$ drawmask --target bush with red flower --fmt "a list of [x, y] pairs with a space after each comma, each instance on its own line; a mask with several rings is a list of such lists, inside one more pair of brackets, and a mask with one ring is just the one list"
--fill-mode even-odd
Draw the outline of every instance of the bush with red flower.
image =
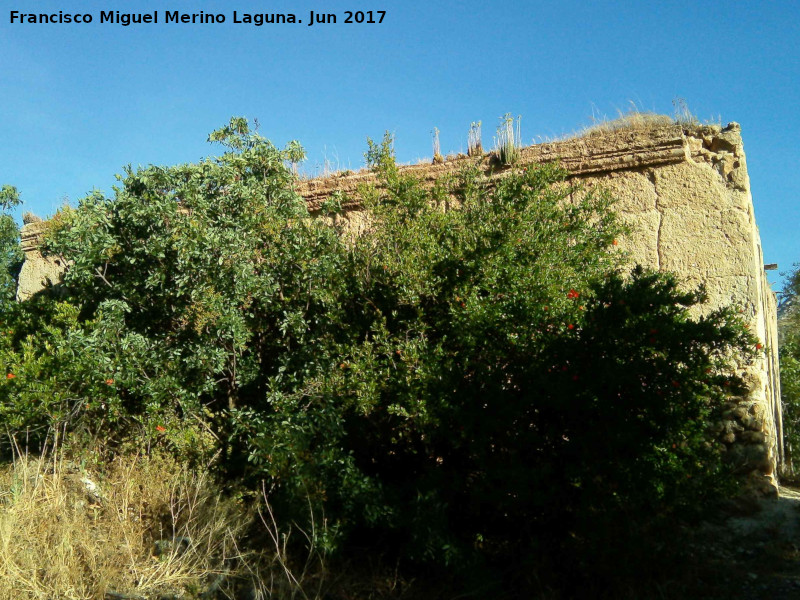
[[[474, 168], [429, 189], [395, 168], [389, 138], [367, 150], [380, 184], [358, 191], [371, 224], [355, 241], [343, 238], [329, 220], [311, 218], [304, 200], [292, 192], [292, 174], [284, 163], [302, 157], [298, 145], [279, 150], [250, 130], [244, 119], [236, 119], [210, 137], [227, 145], [223, 156], [192, 165], [127, 170], [113, 199], [95, 193], [60, 217], [46, 248], [70, 262], [60, 298], [43, 294], [3, 317], [15, 334], [0, 336], [0, 364], [17, 377], [13, 385], [0, 385], [0, 424], [43, 436], [52, 426], [117, 442], [160, 444], [185, 457], [206, 448], [228, 481], [251, 491], [267, 488], [276, 511], [314, 535], [316, 547], [384, 553], [392, 559], [461, 567], [490, 566], [524, 579], [530, 562], [575, 556], [598, 541], [596, 524], [644, 526], [656, 516], [685, 511], [723, 493], [727, 480], [718, 450], [705, 442], [704, 429], [725, 396], [736, 391], [736, 379], [708, 374], [730, 372], [729, 357], [753, 351], [754, 343], [730, 311], [692, 320], [687, 312], [703, 295], [680, 291], [671, 277], [638, 271], [622, 276], [616, 240], [623, 232], [608, 195], [566, 183], [565, 173], [552, 164], [511, 173], [491, 185]], [[324, 531], [309, 523], [309, 506], [327, 519]], [[321, 208], [331, 216], [340, 211], [340, 196]]]

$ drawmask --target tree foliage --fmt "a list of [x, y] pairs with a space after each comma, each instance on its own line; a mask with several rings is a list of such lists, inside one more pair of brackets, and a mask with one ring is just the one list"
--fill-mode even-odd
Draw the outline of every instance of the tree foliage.
[[[59, 214], [47, 242], [47, 250], [72, 263], [64, 282], [67, 303], [78, 311], [64, 336], [84, 348], [80, 378], [66, 368], [53, 370], [54, 386], [67, 389], [69, 401], [54, 415], [92, 428], [110, 421], [118, 423], [118, 430], [130, 433], [131, 426], [147, 436], [160, 427], [176, 433], [199, 419], [210, 419], [219, 429], [217, 436], [228, 436], [222, 413], [240, 403], [251, 405], [264, 399], [274, 379], [287, 391], [301, 384], [301, 371], [325, 365], [325, 357], [315, 353], [312, 341], [324, 337], [337, 307], [333, 305], [344, 251], [334, 231], [309, 217], [305, 204], [292, 190], [292, 177], [283, 162], [298, 159], [296, 144], [282, 152], [247, 129], [245, 121], [234, 119], [229, 127], [212, 134], [210, 139], [227, 145], [229, 152], [198, 164], [126, 170], [112, 199], [96, 193], [82, 200], [77, 208]], [[46, 348], [23, 355], [18, 365], [9, 362], [21, 383], [27, 365], [52, 360]], [[23, 407], [21, 417], [32, 418]], [[9, 410], [19, 409], [12, 401]]]
[[42, 297], [21, 307], [13, 328], [0, 337], [0, 358], [8, 371], [0, 389], [0, 421], [14, 431], [43, 432], [54, 424], [110, 441], [130, 439], [164, 445], [185, 456], [219, 451], [221, 472], [254, 490], [263, 484], [275, 506], [300, 524], [313, 512], [325, 515], [326, 527], [313, 530], [326, 548], [384, 545], [418, 561], [463, 565], [547, 552], [589, 536], [588, 520], [681, 511], [705, 501], [725, 488], [719, 452], [703, 435], [715, 411], [737, 382], [729, 376], [732, 357], [753, 343], [729, 309], [693, 320], [687, 309], [703, 301], [703, 292], [681, 292], [674, 278], [638, 269], [622, 275], [616, 241], [623, 231], [607, 194], [585, 191], [565, 181], [565, 173], [552, 165], [511, 171], [493, 185], [471, 168], [429, 189], [395, 168], [390, 138], [370, 145], [366, 156], [380, 178], [377, 186], [360, 190], [370, 225], [353, 241], [324, 219], [311, 217], [286, 165], [303, 158], [296, 142], [281, 150], [251, 131], [245, 119], [237, 119], [208, 138], [228, 148], [220, 157], [189, 165], [127, 169], [112, 199], [96, 193], [56, 217], [45, 248], [70, 264], [60, 297]]
[[779, 341], [780, 375], [786, 460], [791, 475], [796, 476], [796, 464], [800, 447], [800, 309], [800, 268], [796, 268], [788, 277], [783, 293], [779, 323]]
[[0, 315], [4, 306], [9, 309], [8, 303], [14, 298], [16, 291], [16, 276], [22, 263], [22, 253], [18, 244], [19, 232], [15, 222], [8, 211], [21, 203], [18, 192], [13, 186], [5, 185], [0, 190]]

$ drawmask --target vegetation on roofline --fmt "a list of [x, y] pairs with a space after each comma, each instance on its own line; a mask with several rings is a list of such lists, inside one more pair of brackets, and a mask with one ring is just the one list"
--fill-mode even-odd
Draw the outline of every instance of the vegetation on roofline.
[[[620, 131], [647, 131], [670, 126], [693, 129], [709, 123], [709, 121], [702, 122], [689, 109], [685, 99], [675, 98], [673, 102], [674, 112], [672, 116], [640, 109], [633, 101], [628, 111], [618, 110], [618, 117], [610, 119], [606, 116], [592, 118], [592, 123], [576, 132], [565, 136], [553, 138], [544, 138], [547, 143], [583, 137], [597, 137]], [[494, 140], [495, 147], [489, 154], [489, 159], [503, 166], [511, 166], [518, 161], [521, 149], [525, 147], [521, 134], [521, 117], [513, 118], [511, 113], [506, 113], [501, 119]], [[432, 132], [433, 159], [419, 159], [419, 164], [440, 164], [452, 159], [481, 158], [484, 154], [481, 138], [481, 120], [470, 124], [467, 136], [467, 153], [449, 154], [445, 157], [441, 152], [440, 131], [435, 127]], [[332, 170], [326, 158], [321, 177], [338, 177], [354, 174], [351, 170]], [[719, 119], [713, 123], [719, 125]]]

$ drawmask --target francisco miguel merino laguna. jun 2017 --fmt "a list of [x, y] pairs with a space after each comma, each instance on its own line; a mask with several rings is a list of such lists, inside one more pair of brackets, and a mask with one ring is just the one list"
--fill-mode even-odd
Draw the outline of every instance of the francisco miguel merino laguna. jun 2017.
[[[255, 26], [286, 23], [301, 24], [305, 22], [308, 27], [317, 24], [349, 24], [353, 23], [378, 24], [383, 22], [386, 14], [384, 10], [346, 11], [342, 14], [330, 13], [315, 13], [312, 9], [305, 21], [299, 18], [293, 13], [241, 13], [233, 10], [231, 24], [249, 24]], [[202, 11], [195, 13], [185, 13], [178, 11], [154, 11], [150, 13], [127, 13], [112, 10], [100, 11], [98, 22], [102, 24], [109, 23], [124, 26], [143, 24], [173, 23], [194, 24], [220, 24], [228, 22], [226, 15], [222, 13], [207, 13]], [[12, 10], [9, 14], [9, 22], [13, 24], [83, 24], [94, 23], [96, 14], [88, 13], [66, 13], [62, 11], [55, 13], [28, 13]]]

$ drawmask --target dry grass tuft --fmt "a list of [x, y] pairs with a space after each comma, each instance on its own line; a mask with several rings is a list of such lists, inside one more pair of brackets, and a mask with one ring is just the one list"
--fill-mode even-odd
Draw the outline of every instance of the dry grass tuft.
[[172, 596], [189, 598], [212, 585], [242, 561], [236, 542], [250, 523], [248, 512], [234, 501], [224, 499], [205, 473], [192, 471], [169, 460], [136, 456], [116, 459], [100, 477], [80, 470], [58, 453], [47, 457], [16, 456], [14, 462], [0, 469], [0, 600], [17, 600], [53, 598], [84, 600], [105, 598], [106, 594], [128, 594], [145, 598]]
[[638, 110], [632, 110], [627, 113], [621, 113], [617, 118], [610, 120], [607, 119], [597, 120], [591, 125], [587, 127], [578, 134], [579, 137], [588, 136], [588, 137], [604, 135], [608, 133], [623, 130], [633, 130], [644, 131], [660, 127], [672, 125], [678, 125], [674, 119], [667, 115], [650, 112], [642, 112]]
[[674, 115], [670, 116], [640, 109], [636, 103], [631, 102], [627, 112], [619, 110], [617, 118], [609, 119], [605, 116], [599, 117], [592, 116], [592, 124], [584, 128], [575, 134], [566, 137], [568, 139], [574, 137], [586, 137], [599, 136], [622, 130], [645, 131], [667, 126], [673, 126], [677, 128], [701, 126], [701, 122], [690, 110], [686, 101], [680, 97], [673, 99]]

